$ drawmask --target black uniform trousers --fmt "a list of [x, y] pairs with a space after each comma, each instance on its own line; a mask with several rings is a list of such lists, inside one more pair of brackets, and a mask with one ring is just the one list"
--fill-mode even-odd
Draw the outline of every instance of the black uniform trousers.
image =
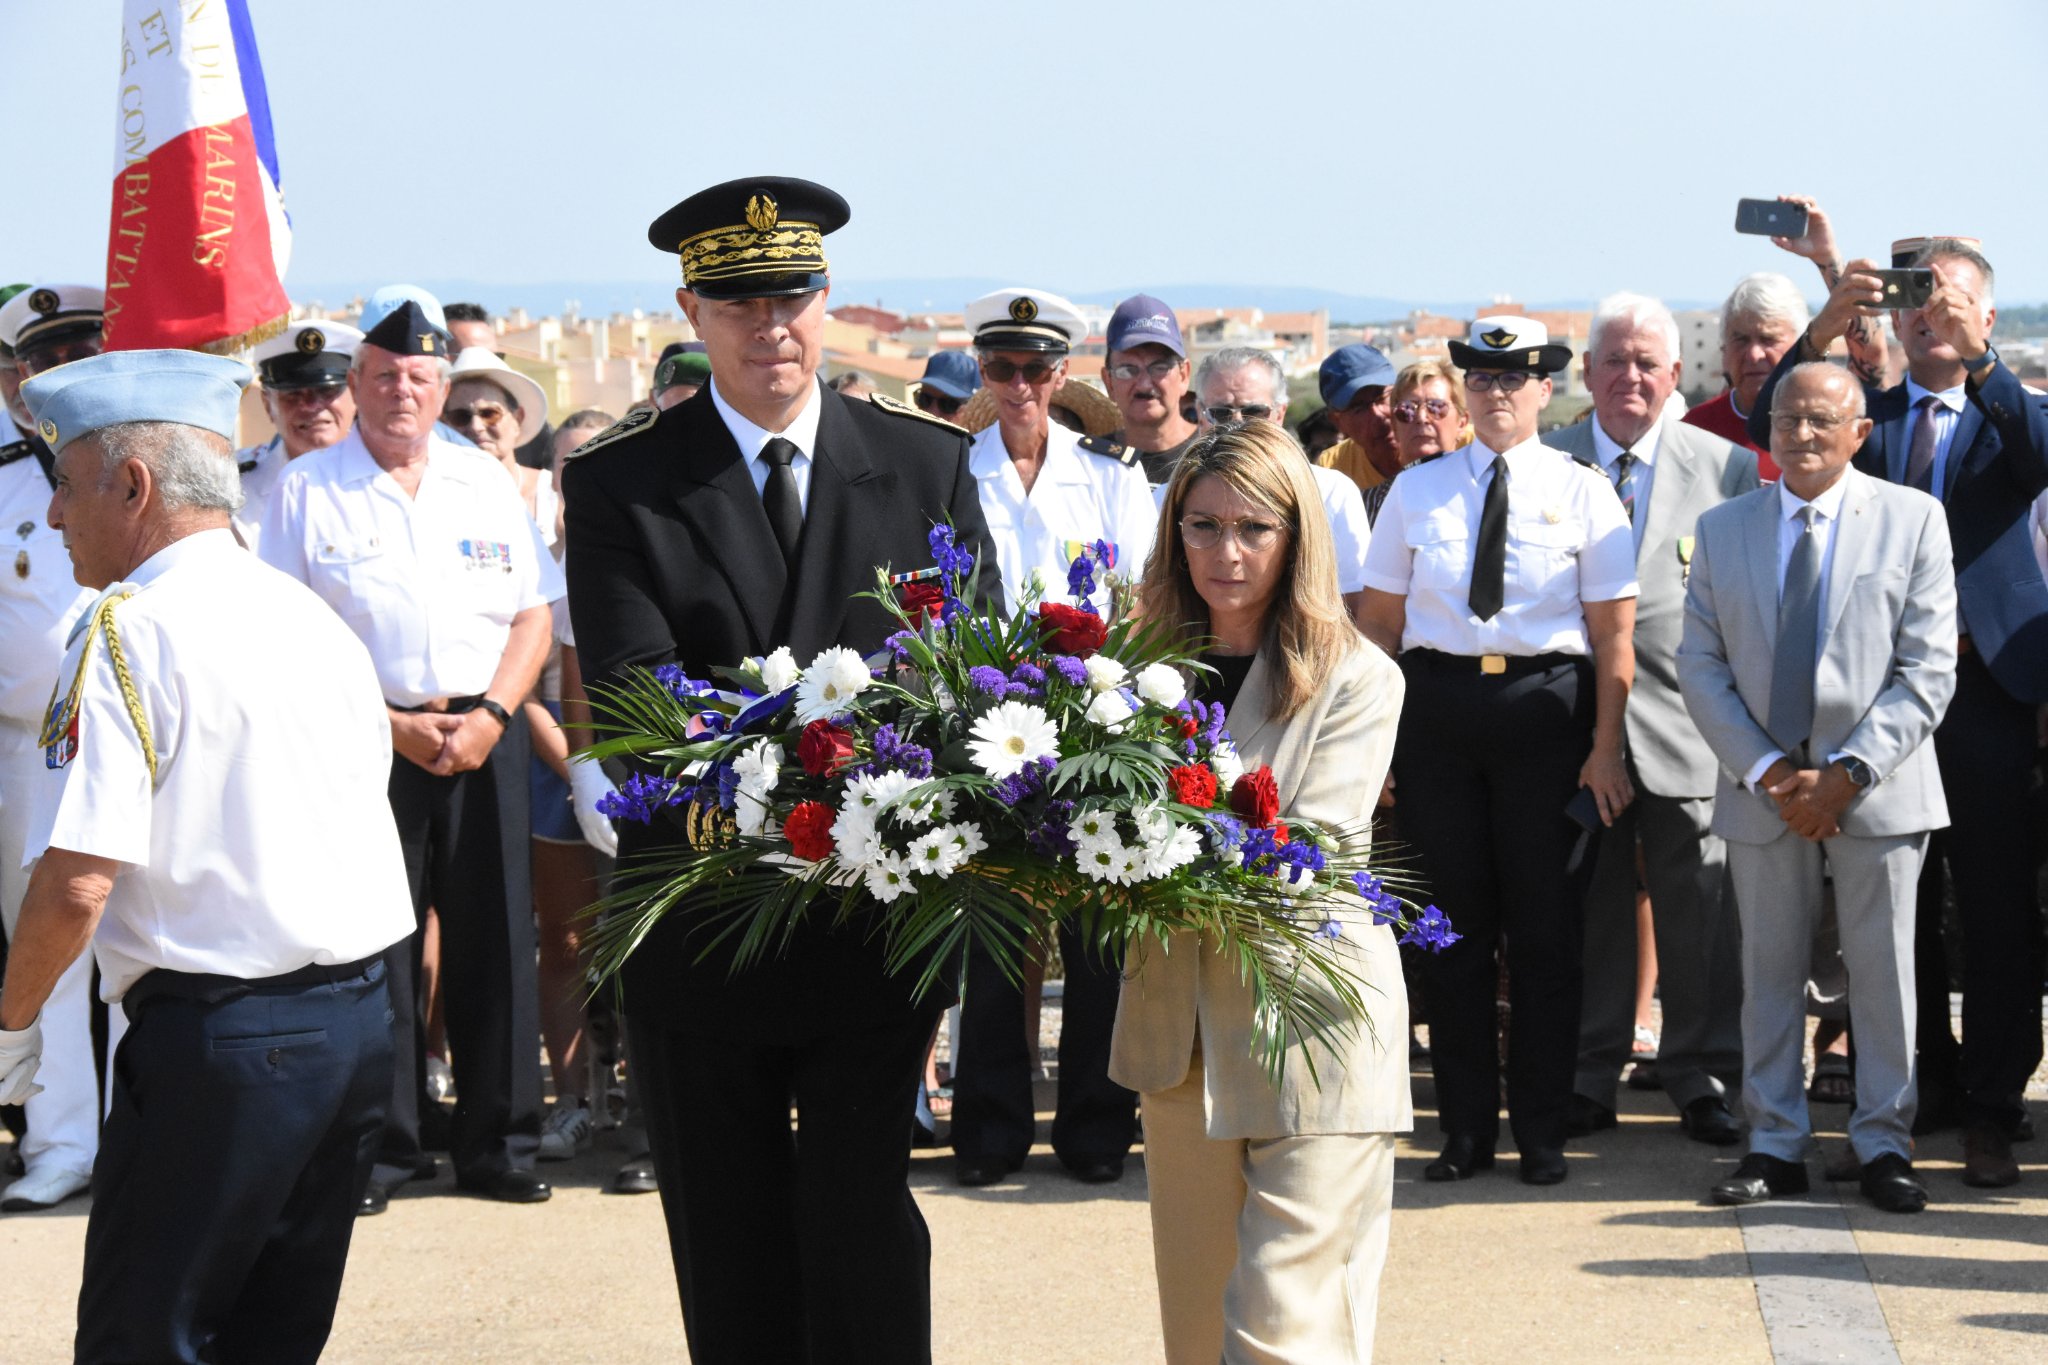
[[[971, 959], [962, 1001], [961, 1032], [954, 1068], [951, 1144], [959, 1159], [1023, 1162], [1036, 1135], [1031, 1081], [1038, 1041], [1027, 1036], [1026, 998], [1022, 987], [1006, 978], [992, 958], [978, 948]], [[1057, 1098], [1051, 1141], [1056, 1156], [1068, 1167], [1125, 1159], [1135, 1137], [1136, 1094], [1108, 1078], [1108, 1063], [1121, 980], [1120, 969], [1084, 943], [1072, 926], [1062, 923], [1057, 931], [1065, 970], [1058, 1062]]]
[[[1918, 1071], [1921, 1112], [1946, 1102], [1960, 1102], [1964, 1121], [1989, 1123], [2009, 1131], [2022, 1116], [2021, 1093], [2043, 1057], [2043, 932], [2036, 877], [2040, 841], [2032, 792], [2038, 747], [2034, 706], [2015, 699], [1996, 682], [1979, 654], [1958, 657], [1956, 694], [1933, 738], [1951, 825], [1934, 833], [1920, 884], [1915, 949], [1918, 1008]], [[1963, 938], [1962, 1042], [1952, 1035], [1949, 995], [1950, 970], [1942, 937], [1942, 867], [1945, 863], [1954, 888]]]
[[[531, 1169], [537, 1156], [541, 1116], [536, 938], [533, 921], [529, 833], [529, 742], [524, 719], [515, 713], [512, 724], [480, 768], [451, 776], [436, 776], [394, 754], [389, 791], [419, 926], [432, 906], [440, 921], [440, 973], [457, 1098], [449, 1151], [458, 1180], [484, 1182], [509, 1169]], [[427, 1100], [423, 1076], [427, 1002], [419, 989], [422, 935], [416, 932], [386, 952], [395, 1025], [394, 1085], [375, 1177], [388, 1184], [408, 1180], [424, 1161], [418, 1122]]]
[[707, 1030], [655, 1011], [634, 1012], [628, 998], [627, 1028], [635, 1091], [644, 1106], [692, 1359], [698, 1365], [807, 1365], [930, 1362], [929, 1231], [907, 1186], [914, 1109], [924, 1052], [944, 1005], [934, 1002], [840, 1029], [813, 1028], [770, 1013], [749, 1018], [743, 1031]]
[[78, 1362], [313, 1362], [329, 1335], [359, 1201], [371, 1170], [391, 1083], [392, 1033], [383, 962], [375, 957], [346, 967], [314, 968], [258, 982], [158, 971], [141, 978], [124, 1001], [131, 1025], [117, 1051], [112, 1103], [95, 1164], [75, 1349]]
[[1597, 853], [1565, 811], [1591, 746], [1595, 698], [1590, 659], [1543, 656], [1554, 661], [1533, 671], [1484, 676], [1477, 660], [1417, 650], [1400, 657], [1408, 685], [1393, 765], [1402, 828], [1418, 856], [1427, 896], [1451, 918], [1462, 941], [1423, 960], [1439, 1123], [1445, 1135], [1469, 1137], [1489, 1151], [1498, 1137], [1499, 1079], [1496, 948], [1504, 939], [1510, 992], [1506, 1098], [1513, 1135], [1520, 1151], [1556, 1150], [1566, 1143], [1566, 1114], [1574, 1078], [1580, 1010], [1582, 901]]

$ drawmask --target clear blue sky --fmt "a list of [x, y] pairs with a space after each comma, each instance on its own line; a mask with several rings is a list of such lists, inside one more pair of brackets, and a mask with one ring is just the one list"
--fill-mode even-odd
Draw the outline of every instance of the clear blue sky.
[[[1956, 37], [1917, 17], [1948, 8], [1879, 0], [1582, 0], [1578, 3], [1008, 3], [642, 3], [637, 0], [250, 0], [268, 78], [297, 250], [288, 284], [463, 278], [496, 283], [645, 280], [654, 306], [674, 284], [674, 262], [645, 244], [647, 221], [702, 185], [746, 173], [808, 175], [845, 193], [855, 217], [828, 245], [837, 278], [1000, 277], [1073, 292], [1185, 282], [1307, 286], [1404, 299], [1473, 300], [1503, 290], [1535, 303], [1632, 288], [1683, 299], [1717, 299], [1746, 270], [1785, 267], [1807, 286], [1810, 267], [1730, 228], [1738, 196], [1811, 192], [1831, 211], [1852, 253], [1881, 253], [1893, 237], [1932, 229], [1982, 236], [2008, 302], [2048, 298], [2048, 195], [2039, 169], [2048, 4], [2011, 0], [1954, 7]], [[0, 45], [8, 54], [8, 210], [0, 220], [0, 278], [101, 279], [112, 166], [119, 0], [0, 1]]]

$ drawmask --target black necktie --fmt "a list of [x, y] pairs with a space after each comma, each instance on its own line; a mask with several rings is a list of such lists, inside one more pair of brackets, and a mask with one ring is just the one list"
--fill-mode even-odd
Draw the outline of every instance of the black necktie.
[[773, 437], [765, 444], [759, 457], [768, 463], [769, 470], [763, 494], [764, 508], [786, 564], [794, 566], [803, 526], [803, 508], [790, 463], [799, 452], [794, 444], [782, 437]]
[[1485, 494], [1479, 527], [1468, 600], [1472, 612], [1481, 621], [1489, 620], [1501, 610], [1504, 599], [1504, 578], [1508, 497], [1508, 469], [1504, 456], [1496, 455], [1493, 464], [1493, 478]]

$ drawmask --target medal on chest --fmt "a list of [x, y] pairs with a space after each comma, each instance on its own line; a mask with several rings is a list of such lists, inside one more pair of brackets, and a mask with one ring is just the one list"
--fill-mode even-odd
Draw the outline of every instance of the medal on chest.
[[508, 574], [513, 570], [511, 546], [506, 542], [464, 539], [458, 543], [468, 568], [474, 571], [496, 571]]

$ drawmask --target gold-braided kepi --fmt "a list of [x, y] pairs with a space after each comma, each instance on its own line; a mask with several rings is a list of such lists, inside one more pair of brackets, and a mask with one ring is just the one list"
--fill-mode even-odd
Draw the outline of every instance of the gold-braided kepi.
[[828, 284], [828, 270], [821, 239], [850, 220], [850, 208], [839, 194], [815, 182], [787, 177], [754, 177], [726, 182], [694, 194], [658, 217], [649, 228], [649, 241], [658, 249], [680, 255], [684, 287], [703, 296], [728, 299], [798, 295], [820, 290]]

